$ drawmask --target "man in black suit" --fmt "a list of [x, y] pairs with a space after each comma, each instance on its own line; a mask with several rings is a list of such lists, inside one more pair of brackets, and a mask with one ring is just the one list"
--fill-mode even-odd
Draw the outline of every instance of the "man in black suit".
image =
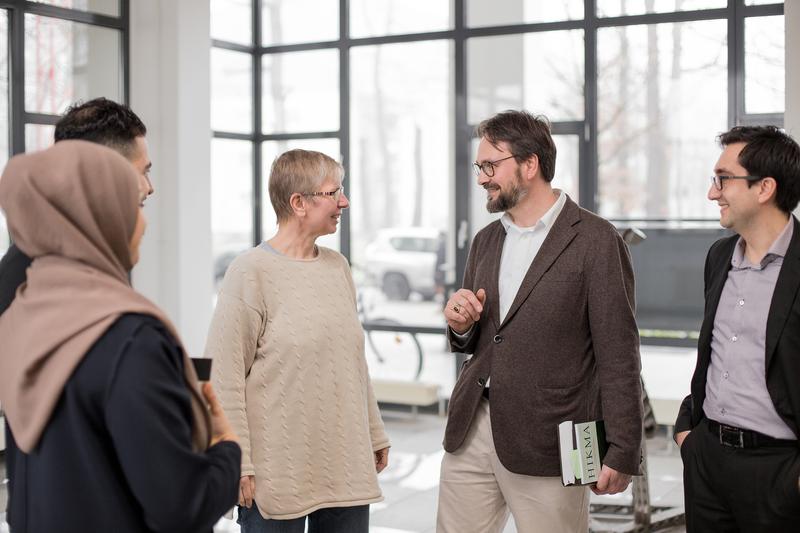
[[698, 343], [698, 361], [691, 385], [691, 394], [683, 401], [675, 428], [684, 464], [684, 488], [688, 532], [787, 532], [800, 530], [800, 448], [800, 291], [800, 224], [792, 214], [800, 198], [800, 147], [791, 137], [773, 126], [737, 127], [718, 137], [723, 151], [717, 163], [707, 198], [719, 204], [721, 225], [737, 234], [717, 241], [709, 250], [705, 266], [705, 315]]
[[[70, 108], [55, 126], [54, 142], [71, 139], [89, 141], [110, 147], [121, 154], [132, 163], [140, 177], [140, 196], [142, 200], [154, 192], [149, 176], [151, 166], [146, 139], [146, 127], [135, 113], [128, 107], [101, 97]], [[32, 260], [13, 244], [0, 262], [0, 315], [8, 308], [13, 300], [17, 289], [26, 279], [26, 270]]]

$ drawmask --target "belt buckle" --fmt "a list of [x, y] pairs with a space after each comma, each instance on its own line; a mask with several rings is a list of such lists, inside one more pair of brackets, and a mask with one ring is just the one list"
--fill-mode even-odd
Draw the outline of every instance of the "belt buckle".
[[727, 426], [723, 424], [719, 424], [719, 441], [721, 445], [736, 448], [744, 448], [743, 430], [731, 426]]

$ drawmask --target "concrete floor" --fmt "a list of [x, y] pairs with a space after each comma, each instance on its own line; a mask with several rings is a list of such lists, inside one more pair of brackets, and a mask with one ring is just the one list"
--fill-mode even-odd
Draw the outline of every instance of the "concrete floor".
[[[443, 452], [441, 445], [445, 419], [435, 415], [423, 414], [413, 418], [410, 413], [384, 410], [383, 416], [392, 444], [389, 467], [379, 476], [386, 501], [371, 506], [371, 533], [431, 533], [435, 531], [435, 520], [438, 490], [439, 467]], [[651, 504], [657, 506], [682, 506], [681, 463], [677, 448], [666, 438], [666, 432], [662, 430], [654, 439], [649, 439], [647, 443]], [[592, 496], [592, 503], [624, 504], [631, 501], [630, 489], [621, 495], [601, 497]], [[215, 529], [215, 533], [239, 533], [239, 527], [234, 521], [222, 519]], [[4, 484], [0, 488], [0, 509], [5, 509], [6, 488]], [[504, 533], [517, 533], [511, 518]], [[0, 460], [0, 479], [5, 479], [5, 462]], [[4, 523], [0, 511], [0, 533], [9, 533]], [[681, 526], [662, 531], [677, 533], [685, 531]], [[603, 521], [603, 524], [613, 525], [613, 522]]]

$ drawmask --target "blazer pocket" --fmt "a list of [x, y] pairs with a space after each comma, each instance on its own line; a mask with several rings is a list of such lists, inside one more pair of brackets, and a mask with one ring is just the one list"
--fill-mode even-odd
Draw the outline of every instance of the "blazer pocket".
[[536, 417], [541, 423], [534, 436], [534, 441], [538, 449], [542, 451], [548, 451], [552, 454], [558, 454], [557, 428], [558, 424], [566, 420], [571, 420], [575, 422], [585, 422], [586, 398], [583, 384], [579, 384], [568, 387], [552, 388], [538, 387], [534, 397], [535, 405], [531, 406], [541, 414]]

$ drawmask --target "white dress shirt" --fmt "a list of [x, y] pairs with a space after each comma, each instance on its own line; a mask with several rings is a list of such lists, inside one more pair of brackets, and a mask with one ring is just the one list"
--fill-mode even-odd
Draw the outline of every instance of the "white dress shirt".
[[516, 296], [523, 280], [555, 221], [561, 212], [566, 202], [566, 194], [557, 189], [553, 189], [558, 198], [553, 205], [540, 219], [537, 223], [529, 227], [521, 227], [515, 224], [508, 213], [504, 213], [500, 220], [504, 227], [506, 232], [501, 258], [498, 283], [499, 289], [499, 318], [502, 323]]
[[[552, 189], [558, 200], [551, 207], [532, 227], [520, 227], [514, 223], [508, 213], [504, 213], [500, 219], [506, 232], [501, 258], [498, 283], [499, 293], [499, 321], [502, 323], [516, 296], [523, 280], [549, 232], [562, 210], [566, 202], [567, 195], [558, 189]], [[473, 325], [467, 332], [460, 334], [453, 332], [458, 338], [465, 339], [472, 331]], [[485, 386], [490, 386], [491, 376]]]

